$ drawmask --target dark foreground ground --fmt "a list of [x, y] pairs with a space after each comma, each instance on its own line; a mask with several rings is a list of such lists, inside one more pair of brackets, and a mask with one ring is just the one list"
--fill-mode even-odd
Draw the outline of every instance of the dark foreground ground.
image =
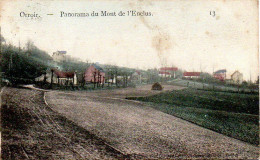
[[1, 120], [2, 138], [1, 140], [2, 144], [1, 152], [3, 160], [12, 159], [109, 159], [114, 158], [118, 159], [135, 157], [132, 155], [124, 155], [108, 145], [106, 142], [85, 130], [66, 118], [55, 112], [45, 105], [42, 91], [38, 91], [26, 89], [8, 88], [4, 88], [2, 95]]

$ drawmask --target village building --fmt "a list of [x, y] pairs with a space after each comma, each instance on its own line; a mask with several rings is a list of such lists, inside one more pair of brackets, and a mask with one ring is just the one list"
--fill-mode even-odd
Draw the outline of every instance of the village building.
[[93, 64], [87, 68], [84, 75], [85, 83], [99, 83], [104, 84], [105, 80], [105, 73], [103, 69], [98, 65], [97, 64]]
[[169, 72], [163, 71], [159, 71], [159, 75], [160, 77], [164, 77], [171, 78], [172, 76], [173, 75]]
[[159, 76], [162, 77], [167, 77], [172, 78], [170, 77], [176, 78], [176, 71], [179, 69], [176, 67], [164, 67], [160, 68], [159, 72]]
[[66, 53], [68, 52], [64, 51], [57, 51], [53, 53], [52, 57], [54, 61], [59, 62], [64, 62], [66, 59]]
[[52, 57], [55, 62], [66, 62], [70, 61], [73, 62], [77, 62], [81, 60], [78, 58], [73, 57], [69, 55], [68, 56], [66, 51], [57, 51], [53, 53]]
[[56, 84], [63, 85], [77, 85], [77, 76], [75, 72], [65, 72], [55, 69], [53, 69], [48, 71], [44, 74], [39, 77], [35, 78], [35, 81], [38, 82], [44, 82]]
[[213, 77], [221, 81], [227, 80], [226, 79], [226, 71], [227, 73], [226, 69], [221, 69], [223, 70], [219, 70], [213, 73]]
[[243, 80], [243, 74], [238, 71], [235, 71], [231, 76], [231, 80], [233, 84], [242, 84]]
[[192, 79], [196, 79], [200, 78], [200, 76], [201, 72], [184, 72], [183, 74], [183, 78]]

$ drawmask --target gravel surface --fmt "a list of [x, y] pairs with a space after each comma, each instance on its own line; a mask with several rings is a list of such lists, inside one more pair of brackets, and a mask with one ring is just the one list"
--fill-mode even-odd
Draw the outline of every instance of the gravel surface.
[[125, 155], [121, 153], [114, 148], [108, 145], [107, 142], [99, 138], [58, 113], [54, 111], [45, 104], [43, 91], [39, 91], [26, 89], [10, 88], [4, 87], [1, 97], [2, 98], [1, 111], [2, 138], [1, 139], [1, 156], [3, 160], [10, 159], [85, 159], [116, 159], [133, 158], [128, 155]]
[[143, 86], [138, 86], [135, 88], [126, 88], [106, 90], [102, 90], [84, 91], [76, 91], [78, 92], [72, 91], [66, 91], [66, 93], [71, 93], [76, 95], [79, 94], [79, 95], [82, 94], [90, 96], [96, 96], [101, 97], [99, 96], [106, 97], [115, 98], [119, 98], [123, 99], [127, 97], [138, 97], [149, 96], [164, 92], [166, 92], [174, 90], [181, 90], [187, 87], [168, 85], [161, 85], [163, 86], [163, 90], [161, 91], [155, 90], [151, 90], [152, 86], [153, 85], [141, 85]]
[[206, 158], [253, 159], [257, 159], [259, 154], [259, 148], [250, 144], [231, 138], [196, 125], [175, 117], [156, 110], [141, 102], [130, 101], [123, 99], [129, 95], [144, 95], [155, 94], [155, 92], [151, 92], [148, 86], [147, 89], [143, 88], [136, 89], [123, 89], [110, 91], [108, 90], [104, 91], [86, 92], [65, 92], [53, 91], [45, 93], [46, 100], [53, 110], [58, 112], [85, 129], [104, 140], [119, 151], [125, 155], [134, 155], [147, 158], [157, 158], [161, 159], [168, 158]]

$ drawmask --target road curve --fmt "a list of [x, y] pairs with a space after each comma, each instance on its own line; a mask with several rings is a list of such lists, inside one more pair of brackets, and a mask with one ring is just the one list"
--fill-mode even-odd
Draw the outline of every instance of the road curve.
[[[148, 158], [198, 158], [245, 159], [258, 159], [259, 153], [259, 148], [250, 144], [231, 138], [175, 117], [156, 110], [143, 103], [139, 102], [130, 101], [118, 98], [98, 96], [98, 94], [93, 94], [82, 92], [73, 92], [67, 93], [57, 91], [53, 92], [45, 92], [46, 100], [52, 109], [60, 113], [87, 130], [105, 140], [112, 146], [124, 154], [137, 155]], [[109, 91], [104, 91], [101, 95], [105, 94], [110, 95]]]
[[90, 133], [51, 109], [45, 103], [43, 96], [43, 91], [39, 90], [35, 90], [15, 88], [6, 87], [1, 95], [2, 102], [1, 105], [1, 128], [2, 132], [1, 143], [1, 159], [55, 159], [101, 159], [117, 159], [132, 158], [127, 155], [124, 155], [110, 146], [103, 140]]

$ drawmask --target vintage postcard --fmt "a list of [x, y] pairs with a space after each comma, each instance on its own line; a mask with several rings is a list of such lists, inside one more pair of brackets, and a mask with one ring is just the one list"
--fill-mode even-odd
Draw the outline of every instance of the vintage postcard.
[[160, 159], [259, 159], [259, 29], [258, 0], [162, 0], [77, 0], [73, 1], [57, 0], [1, 0], [0, 5], [0, 45], [1, 137], [1, 159]]

